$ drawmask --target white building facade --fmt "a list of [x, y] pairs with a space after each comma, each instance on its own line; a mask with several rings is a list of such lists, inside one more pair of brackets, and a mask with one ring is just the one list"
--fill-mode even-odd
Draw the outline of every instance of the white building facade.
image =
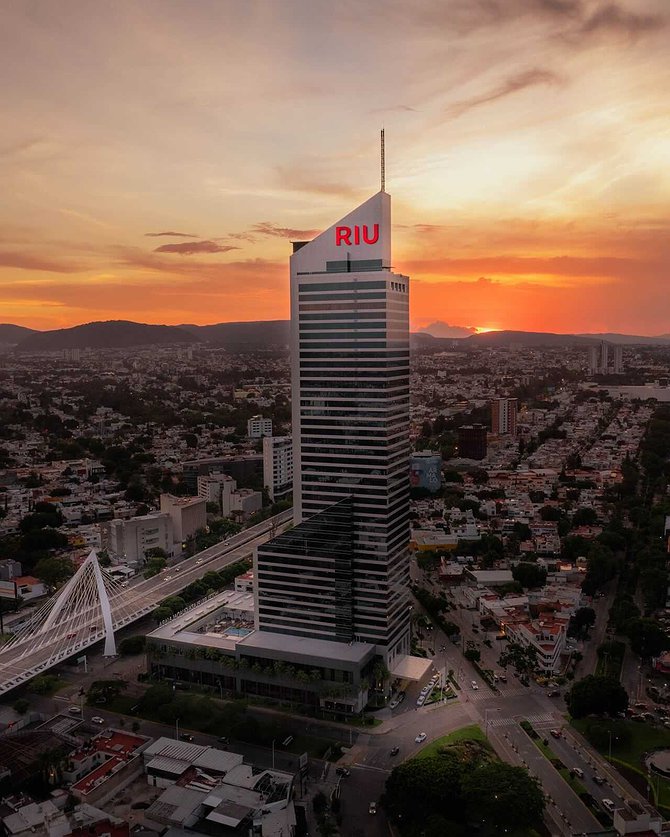
[[247, 420], [247, 434], [249, 438], [261, 438], [267, 436], [272, 436], [273, 429], [272, 420], [261, 415], [256, 415]]
[[263, 440], [263, 462], [264, 484], [272, 501], [276, 502], [285, 498], [292, 493], [293, 485], [293, 442], [291, 436], [266, 436]]

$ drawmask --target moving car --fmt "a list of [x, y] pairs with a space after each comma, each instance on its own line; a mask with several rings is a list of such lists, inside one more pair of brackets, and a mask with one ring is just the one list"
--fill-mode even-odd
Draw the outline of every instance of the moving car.
[[561, 693], [559, 689], [552, 689], [547, 692], [547, 696], [550, 697], [559, 697]]
[[602, 801], [602, 805], [608, 812], [613, 813], [615, 809], [615, 804], [612, 800], [608, 798], [604, 798]]
[[471, 688], [474, 690], [478, 690], [479, 687], [478, 686], [477, 682], [473, 680], [472, 682], [471, 680]]
[[95, 716], [91, 718], [91, 722], [101, 725], [103, 725], [105, 722], [103, 718], [99, 716]]
[[399, 754], [400, 750], [401, 749], [397, 746], [395, 746], [391, 749], [390, 754], [391, 756], [395, 756]]
[[551, 736], [557, 739], [561, 737], [561, 731], [557, 729], [551, 729], [550, 732]]
[[76, 706], [70, 706], [68, 710], [70, 714], [80, 714], [81, 710], [80, 707]]
[[377, 803], [373, 801], [369, 803], [369, 814], [375, 815], [377, 812]]
[[597, 774], [594, 774], [593, 779], [593, 780], [595, 784], [600, 785], [604, 784], [604, 780], [605, 781], [603, 777]]
[[193, 736], [187, 733], [183, 733], [179, 736], [181, 740], [189, 742], [193, 742], [194, 740]]
[[421, 732], [420, 734], [416, 736], [415, 741], [415, 743], [421, 743], [426, 740], [427, 736], [426, 732]]
[[350, 776], [350, 770], [345, 767], [341, 766], [336, 768], [336, 775], [343, 777], [347, 777]]
[[582, 769], [578, 767], [573, 767], [571, 772], [575, 774], [578, 778], [583, 779], [584, 777], [584, 773]]

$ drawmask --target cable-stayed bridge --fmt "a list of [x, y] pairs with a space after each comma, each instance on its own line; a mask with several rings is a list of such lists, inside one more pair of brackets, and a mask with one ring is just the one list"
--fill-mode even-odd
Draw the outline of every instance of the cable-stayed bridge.
[[0, 696], [76, 654], [82, 653], [91, 646], [104, 639], [104, 656], [116, 655], [114, 632], [150, 614], [165, 597], [175, 594], [207, 572], [220, 569], [250, 554], [254, 548], [270, 539], [292, 521], [292, 510], [273, 517], [191, 557], [149, 579], [142, 579], [125, 586], [117, 581], [99, 565], [94, 549], [72, 578], [51, 598], [0, 648]]

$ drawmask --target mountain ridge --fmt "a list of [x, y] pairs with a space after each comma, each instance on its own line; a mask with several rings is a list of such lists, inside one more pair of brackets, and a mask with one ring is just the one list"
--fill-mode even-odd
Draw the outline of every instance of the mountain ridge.
[[[0, 344], [12, 346], [19, 351], [55, 351], [70, 348], [125, 348], [138, 345], [178, 343], [205, 343], [234, 350], [250, 350], [287, 346], [290, 339], [290, 320], [220, 322], [206, 325], [184, 324], [173, 326], [142, 323], [124, 320], [108, 320], [91, 322], [63, 329], [41, 331], [11, 324], [0, 324]], [[670, 335], [648, 336], [615, 333], [571, 334], [544, 332], [502, 330], [457, 337], [439, 337], [425, 331], [411, 333], [412, 343], [418, 347], [457, 347], [468, 348], [505, 346], [514, 344], [527, 347], [540, 346], [588, 346], [603, 341], [623, 345], [664, 345], [670, 343]]]

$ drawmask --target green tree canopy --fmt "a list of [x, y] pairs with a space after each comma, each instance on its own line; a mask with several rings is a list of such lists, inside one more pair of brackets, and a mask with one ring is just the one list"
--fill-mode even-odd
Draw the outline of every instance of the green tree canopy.
[[627, 634], [630, 640], [631, 649], [643, 659], [647, 659], [658, 656], [670, 646], [669, 640], [661, 626], [655, 619], [636, 619], [629, 623], [627, 629]]
[[523, 588], [528, 589], [543, 586], [546, 580], [547, 574], [546, 568], [530, 562], [521, 562], [512, 568], [513, 578], [521, 584]]
[[463, 797], [472, 818], [482, 822], [494, 832], [501, 833], [522, 828], [529, 828], [541, 822], [544, 810], [544, 794], [538, 780], [530, 776], [524, 768], [497, 761], [481, 765], [474, 770], [467, 772], [463, 778]]
[[628, 705], [628, 694], [619, 681], [614, 678], [590, 675], [574, 684], [566, 696], [566, 702], [570, 713], [573, 718], [581, 718], [592, 714], [599, 715], [607, 714], [612, 715], [625, 711]]
[[47, 557], [38, 561], [34, 568], [34, 575], [49, 587], [55, 587], [67, 580], [74, 574], [75, 568], [73, 564], [69, 559], [63, 558]]

